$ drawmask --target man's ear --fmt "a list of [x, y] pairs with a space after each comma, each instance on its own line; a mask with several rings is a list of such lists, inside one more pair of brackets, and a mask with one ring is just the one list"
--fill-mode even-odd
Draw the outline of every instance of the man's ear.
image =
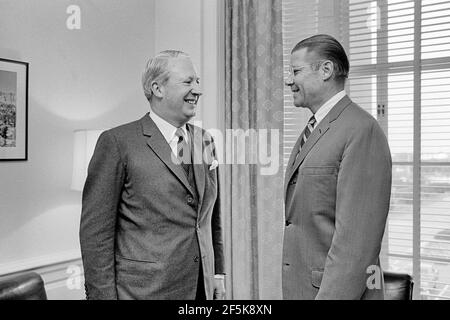
[[154, 96], [155, 95], [157, 97], [162, 98], [163, 94], [163, 90], [159, 84], [155, 81], [153, 81], [151, 85], [151, 89]]
[[327, 81], [332, 78], [332, 77], [334, 73], [334, 66], [333, 62], [329, 60], [326, 60], [322, 63], [321, 68], [322, 76], [324, 81]]

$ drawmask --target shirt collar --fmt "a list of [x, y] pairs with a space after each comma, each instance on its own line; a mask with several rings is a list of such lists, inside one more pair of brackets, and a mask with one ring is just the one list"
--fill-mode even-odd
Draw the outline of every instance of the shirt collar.
[[[175, 133], [178, 128], [174, 126], [159, 116], [154, 112], [150, 109], [149, 115], [150, 117], [154, 122], [162, 134], [166, 141], [170, 144], [174, 140], [178, 142], [178, 138], [176, 137]], [[188, 141], [188, 137], [186, 125], [185, 123], [181, 128], [183, 130], [185, 141]]]
[[317, 122], [316, 126], [326, 117], [329, 112], [340, 100], [346, 96], [346, 92], [347, 91], [343, 90], [336, 94], [321, 106], [318, 111], [314, 115]]

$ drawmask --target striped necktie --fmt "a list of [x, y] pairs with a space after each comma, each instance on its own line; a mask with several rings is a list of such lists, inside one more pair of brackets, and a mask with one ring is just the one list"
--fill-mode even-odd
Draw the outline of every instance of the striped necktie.
[[302, 140], [300, 141], [300, 145], [299, 150], [299, 152], [310, 135], [313, 130], [316, 123], [316, 118], [315, 120], [314, 114], [309, 120], [304, 132], [303, 137], [302, 135]]
[[188, 142], [185, 137], [184, 131], [179, 127], [174, 134], [178, 137], [177, 150], [177, 156], [178, 162], [183, 168], [188, 181], [192, 188], [193, 193], [195, 201], [194, 200], [193, 204], [198, 203], [198, 193], [196, 184], [195, 179], [193, 164], [192, 157], [191, 158], [192, 153], [191, 146]]
[[189, 175], [191, 167], [191, 156], [190, 147], [185, 138], [183, 130], [179, 127], [174, 134], [178, 137], [177, 150], [177, 157], [183, 168], [186, 172]]
[[314, 127], [316, 123], [316, 118], [315, 120], [314, 114], [309, 120], [302, 136], [298, 150], [296, 155], [295, 160], [292, 164], [293, 165], [294, 165], [301, 150], [303, 146], [306, 142], [311, 133], [314, 129]]

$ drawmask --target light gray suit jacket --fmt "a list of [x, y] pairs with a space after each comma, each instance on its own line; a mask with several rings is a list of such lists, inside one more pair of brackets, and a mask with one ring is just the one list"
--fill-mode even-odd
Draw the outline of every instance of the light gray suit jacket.
[[391, 156], [386, 137], [375, 119], [346, 96], [338, 102], [313, 131], [304, 145], [296, 161], [294, 156], [301, 139], [298, 140], [287, 167], [285, 179], [285, 212], [286, 226], [284, 235], [283, 252], [282, 281], [284, 299], [383, 299], [383, 282], [381, 268], [377, 274], [382, 278], [372, 282], [369, 278], [372, 274], [370, 266], [380, 267], [379, 255], [389, 207], [391, 190]]
[[[194, 198], [192, 189], [181, 166], [172, 163], [170, 146], [147, 113], [142, 119], [104, 132], [99, 139], [89, 166], [88, 175], [83, 192], [80, 238], [85, 277], [87, 299], [195, 299], [200, 262], [202, 264], [205, 292], [208, 299], [212, 299], [214, 274], [224, 272], [222, 231], [220, 213], [218, 169], [210, 170], [209, 163], [194, 164], [194, 172], [199, 198], [198, 204]], [[204, 130], [187, 124], [194, 146], [193, 154], [214, 153], [212, 138]]]

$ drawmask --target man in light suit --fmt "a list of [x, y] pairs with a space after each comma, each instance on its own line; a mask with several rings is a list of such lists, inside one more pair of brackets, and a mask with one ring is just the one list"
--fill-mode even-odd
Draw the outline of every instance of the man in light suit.
[[345, 81], [349, 71], [349, 63], [343, 47], [329, 35], [317, 35], [297, 43], [291, 53], [291, 73], [286, 83], [292, 89], [295, 106], [309, 109], [313, 114], [293, 149], [286, 171], [285, 180], [285, 227], [283, 247], [282, 282], [284, 299], [383, 299], [383, 281], [379, 258], [380, 249], [389, 207], [391, 187], [391, 156], [386, 137], [375, 119], [351, 100], [344, 91]]
[[142, 80], [145, 95], [150, 103], [150, 112], [138, 120], [106, 131], [100, 136], [88, 169], [88, 175], [83, 192], [80, 238], [85, 277], [87, 299], [221, 299], [224, 294], [224, 262], [217, 161], [212, 161], [215, 151], [211, 136], [201, 129], [187, 123], [195, 114], [197, 102], [200, 96], [199, 79], [189, 56], [183, 52], [167, 50], [160, 53], [148, 62]]

